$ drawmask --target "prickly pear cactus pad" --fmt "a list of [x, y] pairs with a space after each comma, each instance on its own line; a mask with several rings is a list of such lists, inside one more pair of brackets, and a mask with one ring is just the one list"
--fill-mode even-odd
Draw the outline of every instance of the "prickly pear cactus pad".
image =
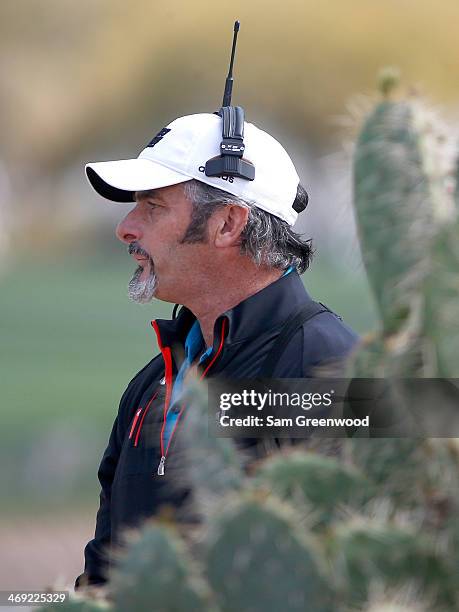
[[[201, 493], [205, 494], [206, 490], [213, 495], [221, 495], [240, 487], [243, 476], [243, 468], [242, 455], [236, 451], [236, 447], [232, 440], [209, 435], [209, 416], [206, 384], [197, 380], [193, 380], [187, 383], [187, 406], [182, 417], [182, 427], [178, 430], [176, 435], [179, 442], [168, 463], [168, 470], [175, 470], [174, 455], [180, 454], [177, 460], [178, 470], [183, 470], [182, 455], [186, 456], [186, 476], [194, 488], [198, 487]], [[178, 472], [177, 477], [181, 478]]]
[[458, 371], [459, 345], [458, 306], [459, 302], [458, 225], [457, 144], [451, 136], [452, 131], [426, 103], [414, 96], [398, 101], [390, 97], [396, 80], [391, 76], [381, 81], [382, 99], [368, 116], [357, 139], [354, 158], [354, 203], [363, 261], [379, 309], [382, 331], [364, 339], [362, 351], [356, 355], [348, 376], [413, 376], [417, 377], [456, 376]]
[[313, 453], [295, 451], [284, 455], [276, 455], [263, 462], [258, 469], [255, 480], [258, 485], [264, 486], [278, 496], [293, 502], [296, 508], [298, 503], [309, 504], [313, 512], [316, 511], [321, 523], [330, 520], [342, 505], [358, 505], [371, 494], [370, 481], [357, 469], [351, 465], [346, 465], [334, 459]]
[[432, 250], [431, 272], [427, 278], [424, 286], [425, 302], [424, 334], [425, 376], [453, 378], [459, 377], [459, 221], [443, 228], [436, 237]]
[[346, 442], [346, 447], [352, 458], [355, 465], [359, 466], [373, 485], [373, 489], [380, 496], [386, 496], [399, 505], [410, 506], [420, 501], [420, 491], [425, 471], [424, 467], [427, 457], [423, 450], [424, 440], [396, 438], [374, 438], [372, 439], [354, 439]]
[[309, 609], [315, 612], [332, 611], [331, 593], [332, 588], [325, 578], [323, 558], [319, 550], [308, 535], [280, 504], [259, 500], [250, 496], [222, 513], [211, 522], [206, 560], [206, 571], [210, 585], [218, 597], [218, 603], [223, 612], [232, 612], [239, 610], [258, 612], [276, 612], [283, 610], [303, 612]]
[[114, 609], [108, 602], [94, 601], [88, 599], [84, 599], [78, 595], [71, 595], [70, 600], [62, 604], [51, 604], [48, 606], [41, 608], [37, 608], [37, 612], [54, 612], [58, 609], [64, 612], [109, 612]]
[[138, 539], [129, 546], [125, 554], [121, 557], [111, 580], [111, 596], [114, 602], [114, 609], [119, 612], [134, 610], [138, 612], [165, 611], [201, 612], [211, 608], [204, 582], [196, 575], [195, 566], [188, 559], [187, 553], [182, 543], [168, 528], [148, 522], [137, 535]]
[[413, 110], [409, 103], [384, 100], [378, 105], [367, 120], [358, 139], [355, 152], [354, 195], [362, 253], [368, 277], [378, 303], [385, 331], [390, 333], [398, 329], [413, 307], [413, 298], [428, 269], [430, 255], [428, 246], [434, 235], [434, 217], [427, 179], [423, 166], [418, 136], [415, 130]]
[[336, 530], [337, 570], [341, 576], [342, 587], [347, 593], [346, 598], [357, 605], [366, 599], [372, 582], [380, 581], [389, 586], [402, 585], [412, 582], [418, 584], [421, 589], [436, 601], [437, 609], [452, 609], [456, 600], [454, 575], [445, 560], [437, 552], [433, 543], [414, 530], [388, 524], [379, 524], [375, 521], [356, 520], [348, 524], [339, 525]]

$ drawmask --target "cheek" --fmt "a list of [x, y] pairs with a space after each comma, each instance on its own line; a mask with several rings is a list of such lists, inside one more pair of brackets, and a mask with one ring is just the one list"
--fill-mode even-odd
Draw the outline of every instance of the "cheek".
[[150, 222], [146, 227], [144, 233], [144, 242], [146, 250], [150, 249], [151, 253], [166, 253], [178, 249], [182, 246], [181, 241], [184, 235], [187, 226], [183, 227], [183, 223], [179, 223], [178, 220], [169, 215], [165, 215], [161, 216], [157, 215], [154, 222]]
[[158, 233], [158, 239], [151, 239], [145, 242], [144, 247], [145, 250], [149, 255], [153, 262], [155, 272], [160, 274], [164, 271], [169, 271], [175, 268], [177, 256], [177, 245], [174, 243], [170, 243], [163, 238]]
[[212, 262], [212, 253], [204, 246], [200, 244], [191, 244], [189, 245], [184, 245], [176, 251], [177, 266], [179, 266], [182, 273], [189, 277], [193, 276], [208, 269]]

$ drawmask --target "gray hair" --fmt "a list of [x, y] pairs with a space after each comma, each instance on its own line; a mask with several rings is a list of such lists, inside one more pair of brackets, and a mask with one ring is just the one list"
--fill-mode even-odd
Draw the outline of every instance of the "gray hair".
[[[233, 204], [247, 208], [249, 212], [247, 223], [241, 235], [240, 251], [251, 258], [258, 265], [264, 265], [285, 270], [290, 266], [295, 266], [300, 274], [309, 267], [313, 252], [311, 239], [304, 240], [283, 220], [259, 208], [253, 203], [197, 180], [184, 182], [184, 194], [192, 202], [192, 212], [191, 221], [181, 242], [186, 243], [202, 242], [206, 239], [207, 221], [216, 210], [229, 204]], [[294, 204], [307, 204], [307, 194], [303, 187], [299, 184]]]

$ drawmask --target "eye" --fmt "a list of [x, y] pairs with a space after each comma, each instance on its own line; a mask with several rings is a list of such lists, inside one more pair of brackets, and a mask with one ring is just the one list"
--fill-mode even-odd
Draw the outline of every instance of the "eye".
[[157, 203], [150, 201], [148, 201], [147, 204], [149, 210], [153, 210], [160, 207]]

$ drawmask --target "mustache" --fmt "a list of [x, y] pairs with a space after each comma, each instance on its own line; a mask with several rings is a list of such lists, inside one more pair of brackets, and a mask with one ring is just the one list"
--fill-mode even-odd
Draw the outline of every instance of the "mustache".
[[140, 246], [137, 242], [133, 242], [129, 244], [128, 251], [129, 255], [136, 254], [146, 258], [151, 259], [150, 255], [143, 249]]

